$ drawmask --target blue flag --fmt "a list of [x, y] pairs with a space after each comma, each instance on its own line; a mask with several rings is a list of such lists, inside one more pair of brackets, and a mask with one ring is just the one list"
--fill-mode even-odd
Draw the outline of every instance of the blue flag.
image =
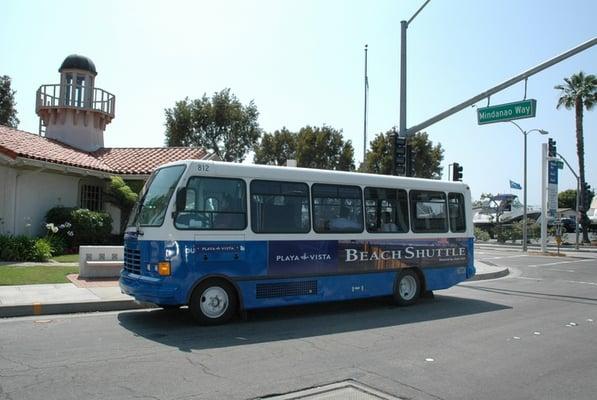
[[510, 188], [514, 189], [521, 190], [522, 188], [520, 184], [515, 182], [511, 180], [509, 181], [510, 183]]

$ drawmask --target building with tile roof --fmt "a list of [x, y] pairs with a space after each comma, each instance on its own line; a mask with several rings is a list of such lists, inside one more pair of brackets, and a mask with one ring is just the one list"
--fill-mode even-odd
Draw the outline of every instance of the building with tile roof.
[[144, 181], [158, 165], [184, 159], [217, 159], [215, 155], [200, 148], [181, 147], [159, 148], [105, 148], [103, 137], [106, 126], [114, 117], [115, 96], [94, 86], [97, 73], [93, 62], [85, 56], [71, 55], [65, 59], [60, 68], [61, 82], [55, 85], [42, 85], [37, 92], [36, 111], [40, 118], [40, 130], [36, 134], [0, 125], [0, 213], [0, 234], [21, 234], [34, 235], [44, 233], [43, 225], [46, 212], [56, 206], [87, 208], [106, 211], [112, 216], [114, 234], [120, 230], [120, 210], [103, 199], [103, 193], [107, 182], [111, 176], [119, 176], [128, 181]]

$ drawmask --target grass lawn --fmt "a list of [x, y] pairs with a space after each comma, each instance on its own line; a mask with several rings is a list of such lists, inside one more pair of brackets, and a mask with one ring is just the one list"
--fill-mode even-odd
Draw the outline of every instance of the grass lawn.
[[52, 257], [52, 260], [58, 262], [62, 263], [71, 262], [78, 262], [79, 260], [79, 254], [65, 254], [67, 255], [55, 256], [57, 257]]
[[0, 285], [15, 285], [38, 284], [63, 283], [67, 283], [69, 282], [66, 275], [80, 272], [77, 266], [72, 267], [56, 266], [34, 266], [30, 267], [6, 265], [4, 266], [0, 266]]

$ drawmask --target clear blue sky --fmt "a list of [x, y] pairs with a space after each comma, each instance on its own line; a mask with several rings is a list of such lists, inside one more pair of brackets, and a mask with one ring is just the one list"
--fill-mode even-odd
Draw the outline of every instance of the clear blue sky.
[[[285, 126], [294, 131], [305, 125], [328, 125], [341, 130], [354, 146], [357, 166], [362, 159], [363, 137], [363, 45], [369, 44], [370, 105], [368, 139], [398, 124], [400, 20], [409, 19], [424, 0], [394, 1], [154, 1], [110, 1], [94, 2], [6, 0], [2, 2], [2, 23], [0, 29], [0, 73], [12, 76], [22, 130], [37, 132], [39, 120], [35, 114], [35, 91], [40, 85], [59, 82], [58, 68], [65, 57], [75, 52], [92, 58], [97, 68], [96, 86], [116, 94], [116, 117], [106, 130], [105, 143], [108, 147], [162, 146], [164, 142], [164, 109], [186, 97], [195, 98], [229, 87], [243, 103], [254, 100], [260, 112], [259, 124], [268, 133]], [[432, 0], [408, 28], [408, 127], [417, 124], [541, 62], [596, 36], [597, 1]], [[444, 179], [450, 162], [459, 162], [464, 168], [464, 181], [470, 184], [475, 199], [483, 192], [508, 192], [510, 179], [523, 183], [523, 135], [511, 124], [476, 125], [476, 109], [472, 107], [426, 129], [432, 141], [441, 143], [445, 150]], [[597, 46], [530, 78], [527, 97], [538, 99], [537, 118], [518, 121], [524, 129], [545, 128], [557, 142], [559, 151], [577, 168], [573, 111], [555, 110], [558, 92], [552, 87], [575, 72], [597, 73]], [[597, 110], [585, 113], [586, 178], [593, 187], [597, 186]], [[547, 139], [535, 133], [529, 134], [529, 203], [540, 204], [540, 144]], [[490, 98], [493, 105], [523, 99], [523, 82]], [[576, 187], [571, 174], [565, 170], [560, 177], [560, 190]]]

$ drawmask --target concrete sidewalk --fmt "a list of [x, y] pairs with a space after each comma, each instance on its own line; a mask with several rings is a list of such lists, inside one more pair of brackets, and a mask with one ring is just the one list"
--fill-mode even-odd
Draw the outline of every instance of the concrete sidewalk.
[[[15, 317], [39, 315], [115, 311], [153, 307], [149, 304], [137, 304], [131, 296], [121, 294], [117, 279], [89, 280], [80, 280], [77, 276], [69, 275], [71, 283], [6, 286], [0, 286], [0, 317]], [[477, 275], [472, 280], [492, 279], [506, 276], [509, 272], [508, 268], [492, 266], [476, 260]]]
[[[589, 245], [582, 246], [577, 250], [572, 245], [566, 245], [559, 248], [560, 255], [570, 257], [597, 258], [597, 246], [587, 246]], [[494, 241], [489, 242], [475, 242], [475, 250], [509, 250], [507, 251], [515, 250], [522, 251], [522, 243], [516, 243], [514, 244], [509, 242], [501, 244]], [[533, 243], [528, 245], [528, 254], [537, 255], [541, 255], [541, 245]], [[550, 244], [546, 248], [549, 255], [555, 255], [558, 251], [558, 246]]]

